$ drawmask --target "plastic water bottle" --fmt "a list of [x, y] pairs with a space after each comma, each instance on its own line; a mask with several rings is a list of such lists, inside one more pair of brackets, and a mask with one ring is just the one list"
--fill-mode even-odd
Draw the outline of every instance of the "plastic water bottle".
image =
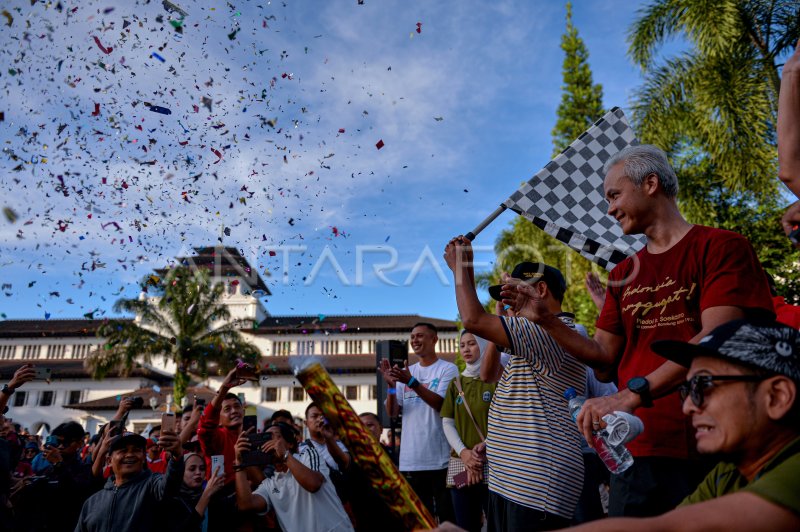
[[[633, 463], [633, 458], [623, 443], [615, 446], [608, 443], [605, 431], [594, 431], [592, 437], [591, 445], [596, 451], [599, 457], [612, 474], [620, 474], [629, 468]], [[586, 399], [585, 397], [579, 396], [574, 388], [571, 387], [564, 391], [564, 397], [568, 400], [569, 410], [571, 416], [573, 420], [577, 420], [578, 414]]]

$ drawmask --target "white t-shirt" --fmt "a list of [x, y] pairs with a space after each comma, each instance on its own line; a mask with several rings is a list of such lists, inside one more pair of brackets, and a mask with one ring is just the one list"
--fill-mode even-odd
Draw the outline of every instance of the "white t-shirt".
[[277, 472], [271, 477], [265, 479], [253, 493], [267, 501], [267, 510], [273, 508], [281, 528], [286, 532], [349, 532], [353, 530], [350, 520], [345, 511], [332, 483], [329, 479], [329, 470], [314, 448], [307, 446], [301, 453], [293, 456], [299, 461], [309, 468], [324, 474], [325, 480], [319, 490], [314, 493], [307, 491], [295, 480], [290, 470], [285, 472]]
[[[403, 425], [399, 464], [400, 471], [423, 471], [445, 469], [448, 465], [450, 448], [443, 431], [441, 418], [439, 413], [422, 400], [416, 392], [401, 382], [396, 383], [396, 396], [398, 404], [402, 407]], [[409, 367], [411, 374], [425, 387], [443, 397], [445, 396], [450, 383], [459, 373], [455, 364], [439, 359], [432, 365], [424, 367], [417, 363]]]
[[[301, 443], [299, 449], [301, 453], [307, 446], [309, 441], [313, 445], [323, 463], [327, 465], [329, 469], [339, 471], [339, 466], [329, 451], [326, 443], [320, 443], [310, 438]], [[337, 440], [337, 446], [346, 454], [350, 453], [341, 441]]]

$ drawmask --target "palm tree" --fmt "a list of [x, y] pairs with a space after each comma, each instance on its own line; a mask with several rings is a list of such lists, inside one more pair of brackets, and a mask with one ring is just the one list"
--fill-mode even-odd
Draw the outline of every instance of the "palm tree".
[[[751, 240], [764, 267], [774, 275], [788, 300], [794, 301], [800, 297], [800, 277], [794, 264], [791, 246], [777, 228], [785, 202], [777, 178], [776, 123], [781, 61], [789, 54], [800, 35], [800, 4], [795, 0], [655, 0], [641, 10], [629, 33], [629, 55], [644, 71], [645, 81], [632, 98], [633, 122], [641, 141], [658, 145], [669, 153], [681, 183], [679, 202], [688, 221], [739, 231]], [[690, 45], [682, 53], [657, 61], [664, 44], [675, 36], [684, 36]]]
[[222, 282], [211, 286], [208, 273], [186, 267], [170, 269], [163, 279], [153, 275], [147, 277], [142, 283], [143, 292], [155, 292], [159, 297], [117, 300], [114, 307], [115, 312], [135, 314], [136, 320], [111, 319], [102, 325], [96, 334], [106, 340], [106, 344], [87, 359], [87, 365], [95, 379], [101, 379], [111, 371], [118, 371], [125, 376], [137, 365], [152, 362], [153, 358], [161, 356], [165, 363], [171, 362], [176, 365], [174, 380], [175, 404], [180, 404], [190, 380], [189, 372], [206, 377], [210, 365], [216, 365], [219, 371], [227, 370], [239, 359], [253, 363], [260, 357], [259, 349], [242, 338], [236, 322], [231, 322], [229, 310], [221, 301], [224, 290]]
[[[779, 59], [790, 51], [800, 35], [800, 4], [795, 0], [713, 0], [657, 0], [644, 7], [629, 32], [629, 55], [644, 71], [645, 83], [636, 93], [633, 101], [634, 119], [641, 139], [658, 145], [679, 158], [686, 154], [694, 159], [701, 150], [703, 163], [712, 173], [704, 172], [704, 178], [739, 191], [748, 190], [771, 194], [777, 192], [775, 138], [778, 93], [780, 84]], [[656, 58], [663, 44], [671, 38], [683, 35], [691, 44], [690, 49], [657, 65]]]

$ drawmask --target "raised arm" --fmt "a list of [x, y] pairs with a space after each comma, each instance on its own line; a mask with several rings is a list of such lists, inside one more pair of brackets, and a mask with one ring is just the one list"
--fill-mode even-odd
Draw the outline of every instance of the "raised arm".
[[25, 364], [16, 370], [10, 381], [7, 384], [5, 391], [0, 392], [0, 413], [3, 413], [12, 394], [19, 388], [27, 382], [32, 381], [35, 377], [35, 367], [29, 364]]
[[779, 98], [777, 125], [779, 173], [779, 177], [799, 199], [800, 197], [800, 41], [798, 41], [795, 52], [786, 62], [783, 67]]
[[465, 329], [495, 344], [505, 347], [510, 347], [510, 342], [499, 317], [487, 313], [480, 302], [475, 287], [472, 250], [470, 241], [462, 236], [457, 236], [449, 241], [444, 251], [444, 257], [447, 264], [453, 273], [454, 279], [456, 300], [460, 316]]

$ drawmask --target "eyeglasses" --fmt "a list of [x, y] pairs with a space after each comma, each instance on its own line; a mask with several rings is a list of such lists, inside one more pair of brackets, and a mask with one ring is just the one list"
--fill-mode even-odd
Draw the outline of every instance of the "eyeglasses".
[[744, 382], [758, 382], [766, 379], [766, 377], [755, 375], [696, 375], [678, 387], [679, 394], [682, 402], [684, 402], [686, 398], [690, 396], [694, 405], [699, 408], [703, 405], [705, 391], [713, 387], [713, 381]]

